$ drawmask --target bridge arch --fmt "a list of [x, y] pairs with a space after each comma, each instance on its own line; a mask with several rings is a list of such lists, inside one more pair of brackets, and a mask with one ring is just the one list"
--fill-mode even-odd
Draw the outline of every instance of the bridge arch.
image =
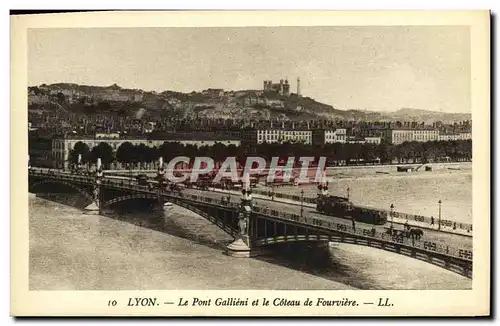
[[344, 234], [340, 232], [338, 234], [306, 235], [282, 235], [274, 237], [260, 238], [255, 241], [256, 247], [263, 247], [283, 243], [320, 242], [326, 242], [343, 243], [371, 247], [423, 261], [457, 273], [469, 278], [472, 278], [472, 266], [446, 255], [439, 255], [433, 256], [414, 247], [413, 248], [396, 242], [388, 243], [378, 239], [361, 238]]
[[102, 204], [102, 207], [107, 207], [116, 203], [117, 203], [130, 200], [139, 199], [151, 199], [156, 200], [159, 198], [156, 196], [151, 194], [143, 193], [132, 193], [134, 194], [130, 194], [122, 196], [117, 197], [107, 201]]
[[[173, 204], [186, 209], [202, 217], [218, 227], [222, 230], [229, 235], [233, 236], [233, 237], [237, 235], [238, 231], [237, 229], [226, 223], [222, 220], [206, 212], [192, 204], [188, 199], [184, 199], [180, 197], [174, 196], [162, 196], [164, 200], [172, 203]], [[134, 193], [126, 195], [117, 197], [107, 201], [102, 204], [102, 208], [108, 207], [113, 204], [129, 200], [140, 199], [147, 199], [158, 200], [158, 194], [148, 193]]]
[[34, 190], [35, 189], [39, 186], [46, 184], [60, 184], [73, 189], [91, 201], [94, 201], [95, 199], [93, 195], [87, 191], [79, 187], [72, 183], [62, 180], [48, 179], [44, 179], [44, 180], [33, 183], [30, 188]]
[[218, 227], [222, 230], [229, 235], [234, 237], [238, 234], [238, 230], [236, 227], [232, 227], [226, 223], [222, 220], [198, 208], [194, 205], [188, 200], [180, 197], [174, 196], [167, 196], [163, 198], [165, 198], [170, 202], [176, 205], [184, 208], [202, 217]]

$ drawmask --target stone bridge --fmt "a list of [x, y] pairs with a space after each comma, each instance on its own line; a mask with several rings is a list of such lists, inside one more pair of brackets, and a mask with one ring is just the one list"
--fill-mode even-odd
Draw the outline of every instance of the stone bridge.
[[468, 277], [472, 279], [472, 251], [432, 242], [427, 242], [397, 237], [371, 229], [339, 223], [324, 215], [302, 216], [255, 204], [250, 193], [244, 193], [241, 198], [229, 198], [224, 194], [207, 191], [202, 192], [189, 189], [181, 191], [173, 191], [157, 183], [140, 184], [132, 178], [117, 178], [72, 174], [67, 172], [29, 168], [29, 192], [58, 192], [71, 191], [79, 193], [89, 201], [88, 209], [100, 212], [118, 203], [130, 201], [147, 201], [154, 205], [163, 206], [165, 202], [170, 202], [190, 210], [207, 219], [233, 237], [235, 241], [227, 247], [227, 254], [237, 257], [249, 257], [261, 254], [271, 245], [279, 243], [291, 243], [295, 242], [316, 243], [322, 246], [330, 242], [341, 242], [373, 247], [425, 261]]

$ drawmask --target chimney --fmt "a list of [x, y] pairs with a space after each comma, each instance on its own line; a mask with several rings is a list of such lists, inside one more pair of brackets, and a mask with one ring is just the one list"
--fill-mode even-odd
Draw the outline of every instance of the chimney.
[[300, 77], [298, 77], [297, 80], [297, 96], [301, 97], [299, 96], [301, 96], [300, 89]]

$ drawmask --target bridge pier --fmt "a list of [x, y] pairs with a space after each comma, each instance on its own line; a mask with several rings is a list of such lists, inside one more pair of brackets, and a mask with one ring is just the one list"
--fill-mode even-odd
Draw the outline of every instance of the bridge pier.
[[95, 215], [99, 215], [101, 212], [101, 206], [102, 208], [101, 201], [101, 180], [103, 176], [103, 173], [101, 165], [101, 159], [99, 158], [98, 157], [97, 162], [96, 181], [93, 192], [94, 197], [94, 201], [86, 207], [84, 209], [85, 213], [88, 214]]
[[253, 204], [251, 190], [247, 187], [241, 191], [242, 193], [239, 216], [238, 217], [239, 235], [235, 237], [235, 241], [230, 244], [226, 247], [226, 254], [233, 257], [242, 258], [247, 258], [256, 256], [259, 253], [258, 250], [253, 250], [249, 233], [250, 220], [252, 212]]
[[101, 213], [100, 196], [100, 186], [97, 184], [95, 187], [93, 192], [94, 196], [94, 201], [84, 208], [84, 212], [87, 214], [92, 215], [98, 215]]
[[226, 247], [226, 251], [227, 255], [238, 258], [248, 258], [256, 256], [258, 253], [254, 250], [253, 250], [249, 247], [251, 246], [249, 237], [246, 235], [242, 235], [238, 237], [237, 237], [235, 241], [230, 244]]

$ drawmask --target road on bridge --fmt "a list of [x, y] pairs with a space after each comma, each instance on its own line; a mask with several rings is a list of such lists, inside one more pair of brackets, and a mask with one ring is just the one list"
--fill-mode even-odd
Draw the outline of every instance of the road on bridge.
[[[469, 250], [472, 250], [472, 237], [442, 232], [435, 230], [424, 230], [423, 238], [419, 241], [425, 241], [437, 243], [447, 246]], [[254, 197], [254, 202], [260, 207], [266, 207], [270, 209], [285, 213], [296, 214], [300, 214], [300, 206], [293, 205], [286, 203], [275, 201], [271, 201]], [[331, 220], [332, 222], [348, 226], [352, 226], [352, 222], [348, 219], [331, 216], [319, 213], [314, 208], [303, 206], [303, 216], [308, 217], [320, 216], [324, 219], [326, 218]], [[190, 188], [192, 189], [184, 189], [183, 192], [187, 194], [198, 195], [221, 200], [223, 197], [227, 198], [230, 194], [217, 192], [200, 190]], [[370, 228], [375, 227], [377, 232], [384, 233], [390, 224], [390, 221], [384, 225], [375, 225], [359, 222], [356, 221], [356, 226], [363, 228]], [[231, 202], [238, 203], [241, 197], [231, 194]], [[403, 229], [401, 225], [399, 229]]]

